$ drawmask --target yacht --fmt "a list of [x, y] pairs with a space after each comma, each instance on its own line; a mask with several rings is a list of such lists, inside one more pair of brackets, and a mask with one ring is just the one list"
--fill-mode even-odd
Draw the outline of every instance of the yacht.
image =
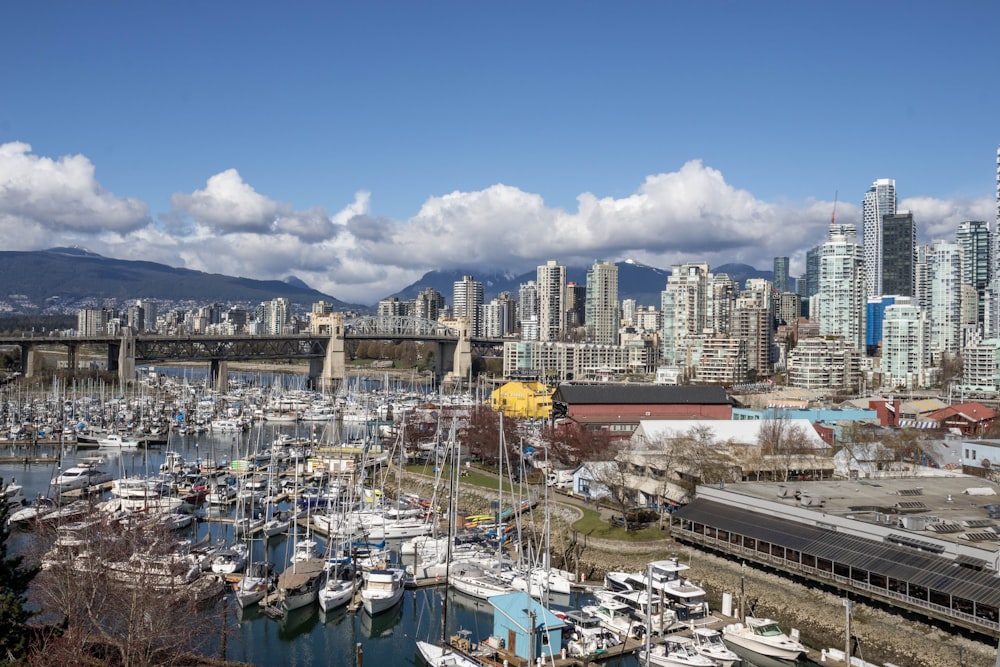
[[82, 489], [112, 481], [112, 474], [96, 467], [104, 461], [98, 458], [86, 458], [79, 463], [67, 469], [51, 480], [50, 484], [59, 492], [71, 490]]
[[665, 638], [665, 642], [650, 647], [648, 651], [644, 648], [639, 651], [640, 662], [661, 667], [716, 667], [716, 663], [710, 658], [699, 653], [690, 638], [672, 635]]
[[402, 599], [405, 581], [405, 571], [400, 568], [391, 568], [382, 570], [373, 570], [367, 575], [367, 579], [362, 592], [362, 600], [365, 611], [372, 616], [385, 612], [393, 607]]
[[698, 628], [693, 631], [692, 636], [696, 650], [701, 654], [712, 659], [720, 667], [735, 667], [741, 663], [741, 658], [725, 646], [720, 632], [710, 628]]
[[775, 621], [771, 619], [752, 617], [747, 616], [742, 623], [736, 623], [725, 626], [722, 632], [723, 640], [727, 645], [739, 647], [765, 656], [787, 660], [795, 660], [806, 652], [806, 647], [783, 632]]

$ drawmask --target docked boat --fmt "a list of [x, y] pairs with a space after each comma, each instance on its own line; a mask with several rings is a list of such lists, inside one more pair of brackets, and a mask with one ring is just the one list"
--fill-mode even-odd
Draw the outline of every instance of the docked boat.
[[27, 500], [25, 496], [23, 486], [16, 481], [16, 479], [12, 479], [6, 486], [3, 492], [8, 512], [27, 504]]
[[720, 667], [735, 667], [741, 663], [741, 657], [727, 648], [719, 631], [709, 628], [698, 628], [693, 631], [692, 636], [696, 650], [701, 654], [712, 659]]
[[59, 507], [53, 499], [46, 497], [38, 497], [34, 501], [22, 506], [9, 514], [7, 520], [8, 527], [29, 528], [34, 526], [35, 522], [48, 513], [55, 510]]
[[787, 660], [795, 660], [807, 651], [806, 647], [783, 632], [774, 620], [765, 618], [746, 617], [742, 623], [736, 623], [725, 626], [722, 631], [723, 641], [729, 646], [736, 646], [765, 656]]
[[133, 438], [123, 438], [119, 433], [111, 433], [97, 440], [99, 448], [112, 449], [137, 449], [140, 445], [140, 440]]
[[275, 588], [276, 582], [273, 563], [262, 561], [250, 563], [242, 579], [233, 585], [235, 595], [237, 603], [241, 608], [246, 608], [261, 601], [265, 596]]
[[716, 663], [711, 659], [699, 653], [690, 638], [673, 635], [665, 638], [664, 643], [651, 646], [647, 652], [645, 647], [639, 651], [640, 661], [646, 664], [655, 665], [659, 667], [716, 667]]
[[604, 600], [595, 605], [585, 605], [581, 610], [597, 618], [604, 627], [622, 638], [643, 638], [646, 633], [646, 625], [632, 616], [631, 611], [627, 605], [622, 602], [611, 600]]
[[405, 581], [405, 570], [398, 568], [389, 568], [369, 571], [362, 593], [362, 602], [366, 613], [373, 616], [387, 611], [393, 607], [402, 599]]
[[355, 591], [355, 582], [353, 578], [347, 579], [340, 576], [340, 570], [335, 567], [329, 570], [325, 586], [318, 591], [318, 602], [322, 611], [328, 612], [350, 603]]
[[68, 468], [51, 480], [50, 484], [56, 491], [61, 492], [70, 490], [83, 489], [112, 481], [113, 477], [111, 473], [97, 467], [104, 462], [102, 458], [87, 457], [77, 464]]
[[606, 653], [608, 649], [621, 643], [616, 634], [605, 629], [598, 618], [580, 610], [571, 610], [565, 613], [565, 620], [571, 627], [570, 633], [564, 635], [568, 656], [576, 658], [596, 656]]
[[220, 551], [212, 558], [211, 567], [212, 572], [219, 574], [231, 574], [239, 572], [245, 568], [248, 557], [248, 548], [246, 544], [242, 542], [237, 542], [231, 546]]
[[288, 611], [309, 605], [317, 601], [318, 591], [325, 586], [327, 575], [326, 565], [323, 560], [314, 558], [295, 563], [282, 572], [278, 580], [278, 595], [283, 610]]

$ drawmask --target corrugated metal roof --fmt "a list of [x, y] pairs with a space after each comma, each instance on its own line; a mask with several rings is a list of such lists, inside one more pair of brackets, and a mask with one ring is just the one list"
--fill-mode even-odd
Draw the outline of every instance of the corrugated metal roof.
[[731, 404], [730, 398], [722, 387], [713, 385], [695, 386], [660, 385], [631, 383], [573, 384], [566, 383], [559, 386], [554, 395], [553, 400], [572, 405], [577, 404], [678, 404], [727, 405]]
[[703, 499], [696, 499], [676, 512], [675, 516], [719, 529], [764, 541], [813, 556], [928, 588], [938, 592], [1000, 609], [1000, 579], [992, 573], [957, 566], [952, 559], [888, 543], [877, 542], [859, 537], [798, 523]]

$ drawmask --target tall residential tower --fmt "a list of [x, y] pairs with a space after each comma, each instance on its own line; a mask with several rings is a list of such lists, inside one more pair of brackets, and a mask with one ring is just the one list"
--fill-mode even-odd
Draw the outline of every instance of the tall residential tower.
[[883, 265], [883, 238], [882, 229], [884, 216], [896, 214], [896, 198], [895, 181], [891, 179], [877, 179], [863, 196], [863, 235], [866, 297], [870, 298], [880, 296], [884, 293], [882, 287]]

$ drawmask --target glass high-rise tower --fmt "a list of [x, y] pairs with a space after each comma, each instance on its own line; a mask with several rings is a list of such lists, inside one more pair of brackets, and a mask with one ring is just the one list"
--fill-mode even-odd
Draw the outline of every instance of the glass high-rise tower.
[[884, 216], [896, 214], [896, 198], [895, 179], [877, 179], [863, 196], [863, 238], [865, 273], [865, 291], [868, 298], [880, 296], [884, 293], [882, 288], [883, 270], [883, 237], [882, 230]]

